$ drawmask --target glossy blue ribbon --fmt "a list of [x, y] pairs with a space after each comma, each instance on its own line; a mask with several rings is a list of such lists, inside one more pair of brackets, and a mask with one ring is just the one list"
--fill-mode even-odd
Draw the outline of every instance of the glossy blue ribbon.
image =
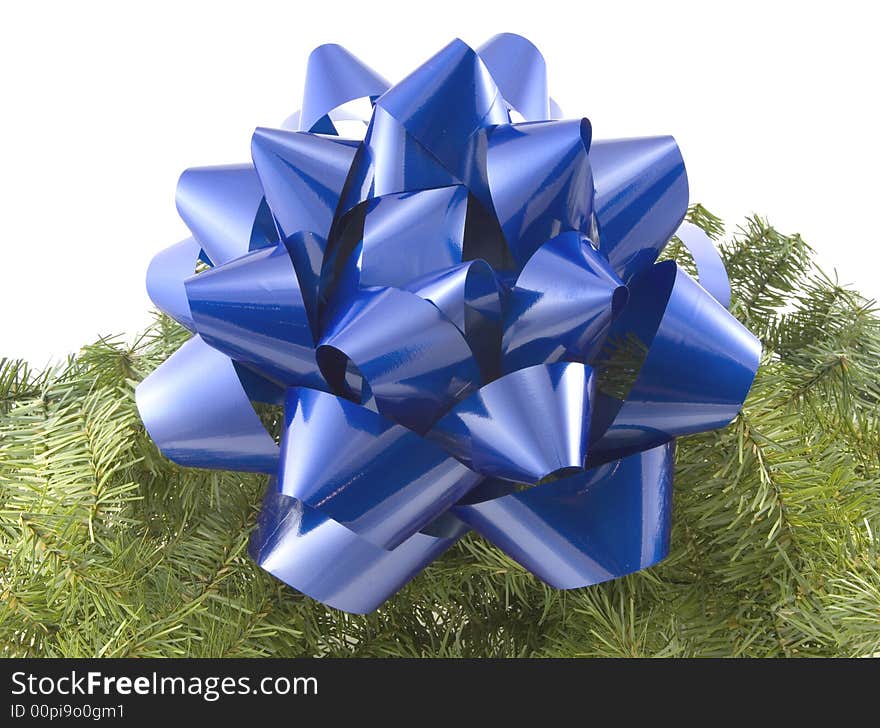
[[[156, 255], [147, 274], [148, 293], [159, 308], [194, 333], [193, 338], [137, 387], [137, 404], [148, 432], [166, 457], [186, 466], [270, 473], [272, 477], [250, 548], [256, 562], [289, 585], [331, 606], [357, 613], [372, 611], [471, 528], [551, 585], [564, 589], [585, 586], [645, 568], [664, 558], [669, 545], [673, 442], [678, 436], [725, 426], [739, 412], [758, 367], [761, 345], [728, 311], [730, 288], [716, 248], [699, 228], [684, 222], [689, 193], [683, 160], [672, 137], [594, 141], [587, 119], [560, 120], [558, 107], [548, 96], [544, 59], [530, 41], [503, 33], [475, 50], [456, 39], [394, 86], [338, 45], [320, 46], [309, 59], [303, 107], [279, 129], [258, 129], [252, 139], [253, 164], [187, 170], [180, 179], [176, 205], [193, 236]], [[627, 341], [639, 354], [624, 392], [602, 384], [602, 373]], [[693, 252], [700, 282], [658, 255], [674, 234]], [[251, 403], [284, 404], [280, 447], [265, 429]], [[363, 138], [339, 137], [352, 122]], [[210, 267], [194, 275], [199, 258]]]

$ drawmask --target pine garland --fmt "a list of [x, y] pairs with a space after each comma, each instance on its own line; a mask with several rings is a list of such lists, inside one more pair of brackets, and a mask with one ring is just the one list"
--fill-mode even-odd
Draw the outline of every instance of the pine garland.
[[[362, 618], [333, 611], [291, 590], [257, 568], [245, 553], [265, 483], [264, 477], [182, 469], [163, 459], [145, 433], [134, 406], [133, 386], [186, 340], [186, 332], [163, 316], [131, 346], [118, 338], [101, 340], [60, 366], [38, 373], [19, 360], [0, 360], [0, 656], [860, 656], [880, 653], [880, 436], [878, 362], [880, 358], [880, 323], [874, 305], [811, 265], [812, 251], [798, 235], [784, 235], [754, 216], [721, 247], [733, 290], [732, 312], [762, 338], [766, 356], [742, 413], [727, 429], [681, 439], [677, 448], [673, 554], [656, 568], [595, 587], [563, 592], [546, 587], [483, 540], [469, 536], [376, 613]], [[724, 235], [720, 221], [699, 205], [688, 216], [715, 237]], [[693, 263], [675, 240], [666, 253], [687, 267]], [[277, 428], [278, 412], [268, 408], [260, 413]]]

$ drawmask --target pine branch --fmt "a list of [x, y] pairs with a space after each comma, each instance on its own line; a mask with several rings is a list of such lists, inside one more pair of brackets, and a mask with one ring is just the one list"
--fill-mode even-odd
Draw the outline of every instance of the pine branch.
[[[755, 216], [720, 247], [731, 277], [734, 314], [762, 336], [766, 357], [742, 414], [726, 429], [681, 439], [677, 451], [672, 554], [658, 566], [603, 585], [566, 592], [552, 590], [476, 535], [464, 539], [374, 614], [354, 617], [329, 609], [283, 585], [251, 563], [244, 550], [265, 485], [264, 477], [181, 469], [163, 458], [144, 431], [135, 408], [132, 387], [181, 345], [189, 333], [162, 315], [131, 345], [119, 337], [102, 339], [58, 367], [37, 373], [22, 361], [0, 359], [0, 654], [7, 656], [690, 656], [870, 655], [880, 653], [880, 550], [880, 429], [877, 363], [880, 358], [880, 322], [875, 305], [812, 266], [810, 249], [799, 236], [786, 236]], [[602, 366], [603, 387], [626, 389], [644, 353], [620, 344]], [[699, 205], [688, 216], [716, 239], [724, 234], [720, 221]], [[675, 240], [663, 252], [686, 267], [693, 261]], [[277, 408], [260, 408], [260, 416], [276, 432], [280, 422]]]

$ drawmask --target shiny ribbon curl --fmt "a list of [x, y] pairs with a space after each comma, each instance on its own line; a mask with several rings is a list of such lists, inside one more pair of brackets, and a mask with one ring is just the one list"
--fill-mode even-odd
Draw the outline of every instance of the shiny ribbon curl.
[[[187, 343], [139, 385], [136, 400], [148, 432], [164, 454], [180, 465], [267, 473], [272, 475], [249, 551], [259, 564], [287, 584], [335, 608], [362, 614], [374, 610], [471, 528], [553, 587], [579, 588], [648, 567], [664, 558], [669, 548], [673, 445], [677, 436], [726, 426], [740, 409], [759, 366], [760, 342], [726, 311], [731, 292], [720, 256], [702, 230], [684, 221], [689, 192], [683, 159], [672, 137], [594, 141], [587, 119], [564, 120], [548, 95], [545, 62], [533, 44], [518, 36], [501, 33], [476, 50], [456, 39], [394, 86], [338, 45], [321, 45], [309, 58], [303, 107], [279, 129], [257, 129], [252, 139], [252, 164], [186, 170], [179, 181], [176, 205], [193, 236], [156, 255], [147, 273], [147, 288], [156, 306], [194, 333]], [[644, 355], [626, 393], [610, 393], [597, 384], [597, 367], [611, 344], [634, 336]], [[655, 262], [674, 234], [693, 252], [700, 284], [673, 262]], [[264, 428], [251, 403], [283, 403], [285, 415], [279, 446]], [[193, 275], [198, 258], [211, 267]], [[358, 139], [339, 136], [352, 127]], [[369, 116], [351, 112], [358, 102]]]

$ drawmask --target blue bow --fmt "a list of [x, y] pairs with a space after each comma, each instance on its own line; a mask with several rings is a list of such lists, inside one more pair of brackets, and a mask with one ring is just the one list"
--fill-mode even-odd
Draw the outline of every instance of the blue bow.
[[[533, 44], [518, 36], [502, 33], [475, 51], [456, 39], [393, 87], [339, 45], [323, 45], [310, 54], [302, 109], [278, 129], [257, 129], [252, 138], [252, 164], [190, 169], [180, 177], [176, 205], [193, 236], [156, 255], [147, 274], [148, 291], [157, 306], [194, 335], [137, 388], [137, 403], [147, 430], [164, 455], [184, 466], [269, 473], [272, 477], [250, 548], [256, 562], [286, 583], [331, 606], [360, 614], [373, 610], [466, 532], [474, 529], [549, 584], [563, 589], [589, 585], [653, 565], [668, 553], [674, 438], [724, 426], [738, 413], [759, 365], [760, 342], [726, 311], [731, 291], [716, 249], [701, 230], [683, 221], [689, 198], [684, 162], [671, 136], [594, 142], [587, 119], [564, 120], [548, 94], [544, 60]], [[655, 262], [674, 234], [689, 248], [698, 266], [699, 284], [672, 261]], [[278, 446], [252, 407], [252, 401], [284, 404], [284, 426]], [[363, 138], [343, 138], [338, 132], [351, 128]], [[193, 275], [200, 258], [209, 268]], [[353, 112], [359, 102], [370, 118]]]

